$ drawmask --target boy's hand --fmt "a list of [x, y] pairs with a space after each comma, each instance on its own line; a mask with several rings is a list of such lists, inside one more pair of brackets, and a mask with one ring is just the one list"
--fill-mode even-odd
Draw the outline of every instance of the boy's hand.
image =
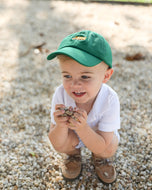
[[57, 125], [63, 127], [67, 127], [68, 119], [70, 119], [66, 116], [63, 116], [65, 112], [65, 105], [61, 104], [57, 104], [55, 107], [54, 117], [56, 124]]
[[74, 117], [70, 117], [68, 121], [68, 128], [69, 128], [76, 131], [81, 130], [87, 125], [87, 112], [85, 110], [78, 108], [74, 108]]

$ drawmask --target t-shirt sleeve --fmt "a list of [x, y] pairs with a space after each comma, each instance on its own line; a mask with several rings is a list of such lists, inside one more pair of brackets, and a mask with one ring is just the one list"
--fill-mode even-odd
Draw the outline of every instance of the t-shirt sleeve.
[[114, 96], [113, 94], [113, 96], [109, 98], [108, 102], [107, 107], [99, 121], [98, 126], [98, 130], [106, 132], [112, 132], [116, 130], [120, 129], [120, 106], [119, 99], [116, 93]]

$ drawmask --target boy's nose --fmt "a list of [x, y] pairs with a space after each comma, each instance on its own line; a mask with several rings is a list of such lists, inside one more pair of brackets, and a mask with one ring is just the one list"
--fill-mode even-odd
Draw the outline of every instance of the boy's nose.
[[80, 86], [81, 84], [82, 83], [78, 80], [73, 80], [71, 84], [73, 86]]

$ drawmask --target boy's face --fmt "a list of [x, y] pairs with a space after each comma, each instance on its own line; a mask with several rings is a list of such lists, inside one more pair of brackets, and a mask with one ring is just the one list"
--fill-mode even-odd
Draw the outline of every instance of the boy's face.
[[80, 64], [74, 60], [68, 57], [64, 58], [64, 55], [63, 58], [59, 56], [59, 61], [62, 74], [63, 81], [63, 85], [68, 95], [74, 99], [77, 106], [81, 104], [87, 104], [92, 105], [100, 89], [102, 83], [106, 83], [110, 78], [113, 72], [113, 70], [112, 69], [108, 69], [108, 66], [104, 63], [103, 62], [93, 67], [87, 67]]

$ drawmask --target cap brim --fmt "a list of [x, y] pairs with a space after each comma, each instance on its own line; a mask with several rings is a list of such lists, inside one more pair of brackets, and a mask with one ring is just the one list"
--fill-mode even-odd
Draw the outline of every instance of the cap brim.
[[70, 47], [65, 47], [63, 48], [58, 50], [54, 52], [49, 55], [48, 55], [47, 59], [50, 60], [56, 57], [57, 55], [62, 54], [66, 55], [70, 57], [81, 64], [88, 67], [91, 67], [96, 65], [103, 61], [104, 60], [99, 59], [96, 57], [91, 55], [86, 52], [76, 48]]

